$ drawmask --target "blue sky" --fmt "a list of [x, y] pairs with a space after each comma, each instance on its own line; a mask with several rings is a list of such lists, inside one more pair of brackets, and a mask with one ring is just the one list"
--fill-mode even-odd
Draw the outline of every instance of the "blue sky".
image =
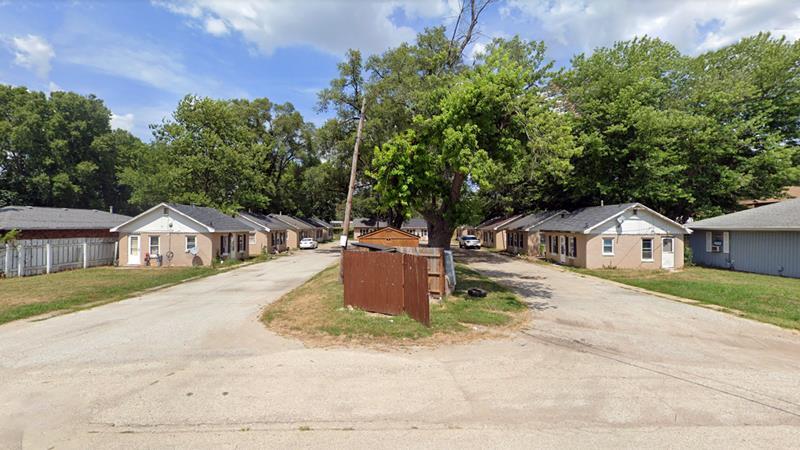
[[[411, 39], [426, 26], [452, 23], [459, 0], [404, 0], [373, 2], [350, 0], [265, 1], [251, 0], [63, 1], [57, 2], [0, 0], [0, 82], [42, 91], [67, 90], [100, 96], [114, 113], [113, 123], [149, 141], [148, 125], [168, 116], [183, 95], [190, 93], [218, 98], [267, 97], [276, 103], [292, 102], [310, 122], [321, 123], [326, 117], [315, 112], [316, 93], [336, 75], [336, 65], [348, 48], [360, 48], [364, 54], [376, 53]], [[481, 26], [481, 36], [472, 52], [493, 37], [508, 37], [518, 34], [527, 39], [545, 40], [551, 57], [559, 65], [567, 64], [572, 55], [643, 34], [667, 39], [688, 55], [715, 49], [762, 30], [796, 39], [800, 38], [800, 2], [793, 0], [703, 1], [631, 0], [549, 0], [545, 1], [501, 0], [491, 6]]]

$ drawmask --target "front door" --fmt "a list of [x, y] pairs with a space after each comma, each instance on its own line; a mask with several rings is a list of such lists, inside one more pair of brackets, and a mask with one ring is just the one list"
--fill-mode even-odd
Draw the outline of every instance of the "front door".
[[561, 264], [566, 263], [566, 240], [565, 236], [559, 236], [559, 250], [560, 260]]
[[137, 265], [141, 264], [140, 239], [140, 235], [130, 235], [128, 244], [128, 254], [127, 263], [130, 265]]
[[674, 255], [674, 238], [670, 237], [662, 238], [662, 268], [666, 269], [670, 269], [674, 268], [675, 264]]

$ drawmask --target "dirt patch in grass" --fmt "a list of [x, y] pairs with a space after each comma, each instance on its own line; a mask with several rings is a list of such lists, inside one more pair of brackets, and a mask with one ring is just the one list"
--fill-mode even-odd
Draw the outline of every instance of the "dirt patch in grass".
[[[262, 315], [262, 320], [268, 328], [280, 334], [298, 338], [311, 345], [321, 346], [354, 345], [364, 345], [377, 348], [387, 348], [401, 346], [431, 346], [446, 343], [459, 343], [487, 337], [510, 334], [528, 321], [530, 314], [528, 307], [510, 290], [462, 265], [457, 265], [458, 286], [456, 291], [440, 303], [431, 303], [431, 327], [426, 327], [406, 315], [396, 316], [381, 315], [343, 307], [343, 288], [338, 279], [339, 268], [337, 264], [323, 271], [304, 284], [265, 308]], [[488, 292], [487, 298], [475, 299], [467, 297], [466, 290], [473, 287], [480, 287]]]

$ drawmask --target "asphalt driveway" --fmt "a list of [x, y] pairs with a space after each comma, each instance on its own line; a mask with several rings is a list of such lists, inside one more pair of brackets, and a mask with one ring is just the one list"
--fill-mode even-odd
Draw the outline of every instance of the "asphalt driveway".
[[336, 260], [335, 251], [322, 249], [244, 268], [125, 301], [38, 322], [24, 321], [0, 326], [0, 448], [260, 447], [380, 447], [480, 448], [488, 446], [519, 447], [791, 447], [800, 441], [800, 335], [774, 327], [628, 290], [599, 281], [478, 251], [468, 258], [475, 267], [520, 291], [535, 311], [531, 327], [509, 339], [438, 348], [383, 352], [361, 349], [318, 349], [268, 333], [258, 321], [260, 308]]

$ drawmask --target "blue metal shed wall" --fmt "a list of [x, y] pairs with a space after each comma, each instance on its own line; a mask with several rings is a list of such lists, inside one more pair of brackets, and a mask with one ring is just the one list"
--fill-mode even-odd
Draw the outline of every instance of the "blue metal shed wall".
[[[729, 232], [730, 244], [730, 253], [706, 253], [706, 230], [695, 230], [690, 239], [694, 264], [707, 266], [729, 268], [740, 271], [786, 276], [800, 278], [800, 232], [767, 232], [733, 231]], [[779, 272], [782, 267], [784, 272]]]

